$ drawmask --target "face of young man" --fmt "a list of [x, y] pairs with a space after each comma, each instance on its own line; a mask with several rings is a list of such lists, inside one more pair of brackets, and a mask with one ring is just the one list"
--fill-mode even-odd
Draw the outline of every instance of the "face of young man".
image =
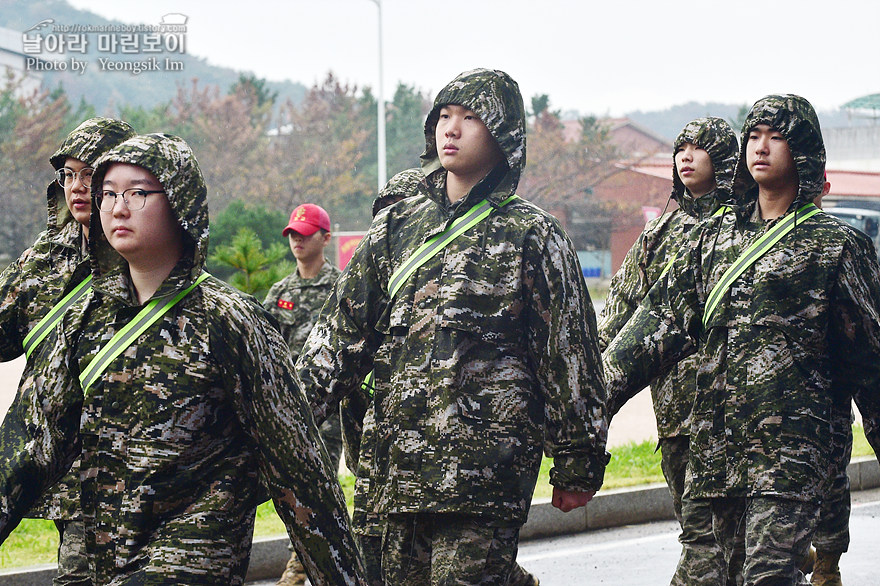
[[[112, 210], [104, 211], [106, 204], [101, 207], [101, 220], [104, 233], [110, 245], [130, 263], [144, 267], [156, 264], [165, 264], [180, 254], [183, 232], [164, 192], [147, 194], [143, 209], [131, 210], [120, 195], [116, 195]], [[102, 185], [102, 192], [110, 191], [130, 197], [132, 190], [163, 191], [163, 186], [151, 172], [139, 166], [123, 163], [113, 163], [107, 170]]]
[[687, 142], [681, 145], [675, 155], [675, 163], [677, 172], [683, 184], [694, 197], [700, 197], [711, 191], [716, 186], [714, 168], [709, 155], [705, 150]]
[[290, 248], [294, 256], [298, 262], [311, 263], [323, 258], [325, 247], [329, 244], [332, 234], [328, 232], [324, 233], [319, 229], [309, 236], [305, 236], [295, 230], [291, 230], [288, 235]]
[[767, 125], [762, 124], [756, 126], [749, 132], [746, 145], [746, 162], [750, 173], [760, 187], [775, 189], [797, 185], [798, 181], [797, 172], [788, 142], [782, 134]]
[[435, 134], [435, 139], [440, 162], [447, 171], [466, 179], [475, 179], [474, 183], [490, 172], [504, 157], [497, 143], [485, 125], [474, 112], [460, 105], [447, 105], [440, 109]]
[[63, 168], [67, 177], [63, 186], [66, 204], [73, 218], [87, 229], [90, 221], [91, 203], [90, 187], [82, 182], [83, 175], [88, 176], [87, 183], [89, 183], [92, 169], [87, 164], [80, 160], [72, 157], [66, 157]]

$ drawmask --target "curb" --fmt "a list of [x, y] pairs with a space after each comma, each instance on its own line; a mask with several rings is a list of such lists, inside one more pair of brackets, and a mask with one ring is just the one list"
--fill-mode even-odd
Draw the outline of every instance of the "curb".
[[[568, 513], [563, 513], [553, 507], [548, 499], [537, 500], [532, 503], [527, 521], [519, 534], [522, 541], [653, 521], [674, 519], [672, 501], [665, 484], [659, 483], [635, 488], [613, 489], [598, 493], [585, 508]], [[254, 540], [247, 577], [247, 582], [276, 579], [282, 574], [289, 556], [287, 535]], [[56, 570], [54, 564], [17, 570], [0, 570], [0, 582], [5, 586], [50, 586]], [[880, 487], [880, 465], [875, 457], [868, 456], [854, 459], [849, 465], [847, 471], [850, 478], [852, 492]]]

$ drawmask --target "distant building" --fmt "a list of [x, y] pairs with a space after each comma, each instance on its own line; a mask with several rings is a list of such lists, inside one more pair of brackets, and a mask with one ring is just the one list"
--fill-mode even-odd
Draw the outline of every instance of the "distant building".
[[[627, 161], [663, 158], [664, 161], [671, 157], [672, 143], [663, 138], [628, 118], [608, 118], [600, 120], [600, 124], [605, 125], [608, 129], [610, 142], [614, 145]], [[566, 141], [576, 141], [580, 134], [581, 128], [579, 120], [564, 120], [563, 124]]]
[[594, 195], [604, 201], [613, 203], [621, 210], [615, 216], [610, 234], [609, 244], [612, 274], [619, 269], [627, 252], [635, 242], [649, 220], [660, 215], [664, 211], [676, 210], [677, 205], [670, 197], [672, 186], [672, 148], [669, 144], [666, 163], [650, 162], [629, 166], [620, 164], [620, 172], [610, 177], [594, 188]]
[[861, 124], [837, 128], [823, 128], [823, 134], [828, 160], [828, 167], [840, 170], [861, 171], [880, 171], [880, 94], [871, 94], [849, 101], [841, 107], [846, 111], [850, 120], [866, 119], [871, 121], [870, 125]]
[[0, 73], [3, 79], [0, 83], [5, 87], [7, 76], [11, 73], [15, 80], [21, 80], [18, 94], [28, 95], [40, 89], [42, 82], [42, 74], [37, 71], [27, 70], [27, 59], [34, 59], [34, 55], [27, 55], [22, 52], [22, 33], [11, 29], [0, 27]]
[[880, 125], [822, 129], [829, 166], [838, 169], [856, 171], [871, 171], [880, 172]]
[[826, 208], [845, 201], [848, 207], [866, 207], [874, 209], [880, 209], [880, 172], [875, 172], [840, 170], [833, 170], [829, 169], [826, 174], [828, 180], [831, 184], [831, 190], [823, 200]]

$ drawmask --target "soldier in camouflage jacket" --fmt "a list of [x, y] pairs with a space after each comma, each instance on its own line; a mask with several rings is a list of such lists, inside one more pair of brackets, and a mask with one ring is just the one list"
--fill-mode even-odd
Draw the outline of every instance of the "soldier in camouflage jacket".
[[[675, 262], [609, 346], [603, 356], [612, 404], [620, 404], [687, 354], [700, 350], [696, 395], [692, 413], [688, 487], [694, 498], [710, 498], [717, 534], [728, 553], [732, 550], [735, 532], [744, 530], [748, 554], [743, 569], [747, 584], [769, 577], [793, 582], [815, 526], [819, 503], [838, 457], [833, 439], [840, 425], [849, 425], [849, 400], [854, 397], [865, 420], [866, 435], [876, 452], [880, 444], [880, 275], [869, 239], [822, 212], [795, 224], [795, 228], [750, 265], [721, 297], [717, 309], [704, 317], [707, 296], [744, 249], [777, 224], [808, 212], [804, 207], [822, 191], [825, 153], [817, 117], [810, 103], [796, 95], [767, 96], [753, 106], [743, 127], [743, 143], [734, 178], [732, 210], [704, 222], [691, 235], [692, 244]], [[750, 165], [764, 177], [777, 166], [788, 173], [792, 199], [783, 212], [768, 212], [782, 199], [761, 199], [767, 184], [756, 183]], [[757, 164], [781, 147], [791, 154], [772, 165]]]
[[[736, 136], [726, 121], [709, 116], [689, 122], [675, 139], [673, 157], [673, 185], [671, 196], [678, 204], [678, 209], [664, 214], [650, 222], [627, 254], [621, 266], [612, 279], [608, 296], [599, 324], [600, 346], [603, 350], [631, 317], [642, 300], [686, 242], [687, 234], [701, 221], [710, 217], [730, 196], [738, 150]], [[713, 536], [711, 514], [707, 505], [684, 496], [685, 471], [688, 460], [690, 411], [694, 399], [697, 358], [695, 354], [674, 365], [668, 373], [651, 382], [651, 391], [662, 458], [662, 469], [672, 495], [675, 513], [682, 527], [682, 554], [671, 584], [705, 584], [715, 586], [725, 583], [726, 567], [722, 553]], [[679, 168], [692, 167], [693, 178], [680, 176]], [[608, 403], [609, 413], [613, 416], [623, 405]], [[699, 160], [688, 150], [695, 147], [705, 152]], [[684, 180], [703, 192], [695, 194], [685, 187]]]
[[[96, 203], [111, 197], [116, 203], [105, 213], [92, 208], [90, 246], [94, 292], [66, 315], [53, 344], [42, 345], [34, 375], [28, 379], [44, 408], [30, 411], [25, 421], [4, 422], [0, 432], [0, 539], [6, 538], [32, 499], [68, 467], [82, 447], [81, 497], [87, 544], [96, 584], [243, 584], [249, 558], [255, 510], [263, 486], [272, 498], [314, 584], [362, 584], [362, 565], [351, 535], [341, 490], [323, 452], [305, 397], [297, 390], [287, 346], [258, 302], [209, 276], [117, 356], [84, 396], [78, 376], [111, 336], [137, 314], [148, 297], [162, 299], [188, 288], [203, 271], [208, 239], [207, 191], [195, 157], [183, 140], [167, 135], [145, 135], [127, 141], [98, 160], [94, 181], [107, 190], [150, 189], [144, 209], [131, 211], [120, 195], [96, 194]], [[167, 264], [161, 281], [142, 268], [145, 260]], [[135, 215], [148, 213], [161, 221], [147, 224]], [[108, 247], [109, 236], [118, 248], [128, 263]], [[155, 293], [143, 288], [144, 279], [152, 279]], [[144, 244], [148, 232], [162, 235]]]
[[[275, 317], [280, 326], [280, 330], [288, 345], [293, 363], [298, 359], [300, 351], [341, 271], [324, 258], [317, 275], [311, 278], [303, 278], [297, 269], [271, 287], [263, 302], [264, 308]], [[338, 414], [334, 414], [320, 426], [320, 434], [328, 450], [331, 464], [338, 470], [342, 449], [342, 441]]]
[[[33, 245], [5, 269], [0, 277], [0, 360], [11, 360], [23, 354], [23, 340], [63, 297], [89, 275], [86, 246], [88, 231], [90, 193], [80, 176], [71, 178], [66, 188], [54, 180], [47, 189], [48, 224]], [[88, 584], [88, 568], [82, 537], [77, 488], [79, 475], [72, 473], [47, 493], [46, 498], [27, 515], [54, 520], [59, 531], [59, 570], [54, 584]], [[102, 154], [135, 134], [131, 126], [123, 121], [97, 117], [85, 121], [70, 133], [60, 147], [49, 159], [56, 172], [72, 165], [88, 170]], [[22, 417], [35, 397], [22, 384], [9, 410], [9, 417]], [[35, 354], [31, 353], [26, 362], [22, 380], [32, 372]], [[70, 206], [77, 206], [76, 218], [71, 211]], [[76, 163], [67, 160], [76, 159]]]
[[[600, 487], [607, 458], [604, 449], [607, 432], [603, 383], [594, 314], [572, 246], [555, 218], [522, 199], [501, 203], [515, 192], [525, 161], [525, 112], [516, 83], [501, 71], [476, 70], [463, 73], [440, 92], [425, 124], [426, 146], [417, 193], [380, 211], [337, 284], [297, 363], [298, 374], [320, 420], [374, 368], [375, 388], [368, 415], [375, 432], [362, 439], [361, 454], [369, 453], [370, 472], [358, 477], [357, 494], [366, 496], [365, 511], [388, 518], [382, 563], [386, 581], [396, 583], [419, 578], [399, 576], [401, 555], [393, 543], [408, 530], [465, 528], [472, 523], [506, 532], [504, 538], [515, 547], [519, 528], [525, 520], [538, 473], [543, 447], [555, 460], [551, 476], [559, 504], [571, 493], [590, 495]], [[500, 151], [499, 160], [460, 200], [447, 197], [449, 172], [442, 166], [434, 132], [448, 105], [459, 105], [484, 124]], [[450, 243], [411, 275], [392, 299], [389, 295], [389, 277], [424, 241], [440, 233], [484, 198], [490, 202], [494, 212]], [[459, 576], [468, 569], [434, 567], [425, 570], [432, 575]], [[503, 583], [513, 563], [512, 556], [502, 564]]]
[[[272, 286], [263, 301], [264, 308], [276, 318], [295, 362], [306, 339], [328, 297], [333, 285], [341, 272], [326, 259], [324, 251], [331, 238], [329, 217], [324, 209], [314, 204], [303, 204], [294, 209], [289, 224], [281, 233], [288, 241], [296, 260], [296, 266], [293, 272]], [[342, 443], [339, 414], [334, 412], [319, 428], [321, 438], [328, 452], [331, 468], [338, 471], [342, 450]], [[291, 556], [277, 586], [286, 586], [305, 583], [305, 572], [294, 551]]]

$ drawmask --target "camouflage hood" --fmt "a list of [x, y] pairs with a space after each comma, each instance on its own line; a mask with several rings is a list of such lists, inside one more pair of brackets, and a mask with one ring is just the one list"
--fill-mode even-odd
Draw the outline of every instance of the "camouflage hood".
[[[172, 209], [188, 237], [188, 248], [191, 252], [190, 258], [184, 259], [185, 268], [182, 280], [188, 284], [202, 272], [207, 257], [209, 228], [207, 194], [206, 184], [194, 154], [188, 144], [181, 137], [165, 134], [149, 134], [136, 136], [119, 145], [101, 157], [96, 164], [93, 180], [93, 194], [99, 190], [108, 167], [113, 163], [127, 163], [137, 165], [150, 171], [162, 184]], [[97, 276], [104, 276], [124, 269], [125, 261], [111, 250], [101, 227], [101, 214], [96, 205], [93, 205], [91, 218], [90, 249], [93, 259], [93, 272]], [[179, 264], [172, 275], [179, 275]]]
[[733, 197], [738, 208], [742, 211], [741, 215], [750, 215], [754, 208], [758, 195], [757, 185], [747, 168], [745, 147], [750, 132], [756, 125], [765, 124], [781, 133], [787, 140], [799, 178], [798, 194], [792, 205], [794, 209], [812, 201], [821, 193], [824, 183], [826, 155], [818, 118], [811, 104], [800, 96], [787, 94], [766, 96], [753, 105], [743, 125], [741, 142], [744, 146], [740, 153], [735, 173], [733, 187]]
[[383, 209], [403, 199], [423, 193], [423, 189], [425, 182], [425, 178], [421, 170], [414, 168], [402, 171], [391, 178], [379, 192], [372, 206], [372, 216], [374, 217]]
[[500, 146], [510, 170], [503, 180], [503, 188], [512, 193], [516, 188], [526, 161], [526, 114], [518, 84], [507, 74], [499, 70], [475, 69], [460, 74], [437, 94], [434, 105], [425, 122], [426, 149], [421, 156], [423, 173], [427, 176], [441, 169], [435, 138], [435, 131], [441, 107], [452, 104], [463, 106], [477, 114]]
[[[54, 171], [62, 168], [68, 157], [76, 158], [93, 167], [99, 157], [115, 146], [136, 135], [133, 128], [124, 121], [100, 117], [95, 117], [85, 121], [71, 132], [59, 148], [49, 159]], [[63, 189], [56, 181], [52, 181], [47, 188], [48, 222], [49, 235], [55, 235], [66, 225], [73, 220], [68, 210], [64, 195]]]
[[[720, 205], [730, 200], [738, 151], [738, 146], [735, 133], [725, 120], [715, 117], [697, 118], [688, 123], [675, 140], [673, 154], [673, 185], [671, 196], [685, 213], [695, 218], [702, 213], [710, 213]], [[707, 152], [713, 165], [716, 187], [714, 191], [696, 200], [685, 187], [680, 178], [674, 163], [675, 155], [684, 143], [691, 143]]]

